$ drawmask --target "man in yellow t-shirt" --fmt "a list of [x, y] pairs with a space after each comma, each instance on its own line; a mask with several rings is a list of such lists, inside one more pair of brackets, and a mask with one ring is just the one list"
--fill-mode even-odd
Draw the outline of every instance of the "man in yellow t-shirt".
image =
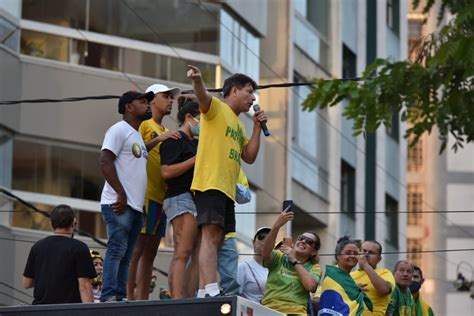
[[170, 88], [161, 84], [154, 84], [147, 88], [146, 92], [154, 92], [154, 98], [150, 103], [152, 114], [152, 118], [141, 123], [139, 131], [145, 143], [148, 152], [147, 169], [147, 185], [145, 198], [144, 223], [140, 236], [136, 244], [130, 266], [128, 279], [127, 292], [127, 298], [130, 300], [147, 300], [149, 297], [149, 291], [151, 280], [153, 264], [161, 238], [165, 236], [166, 226], [167, 219], [162, 207], [165, 191], [165, 183], [160, 174], [160, 143], [169, 138], [180, 138], [181, 136], [178, 131], [170, 131], [162, 125], [163, 118], [171, 113], [173, 101], [180, 92], [180, 88]]
[[391, 294], [396, 285], [395, 280], [391, 271], [386, 269], [376, 267], [381, 260], [382, 247], [380, 243], [374, 240], [362, 242], [361, 250], [364, 254], [359, 256], [358, 260], [359, 266], [359, 270], [351, 272], [351, 276], [358, 285], [366, 290], [366, 293], [372, 302], [373, 304], [373, 313], [366, 309], [364, 309], [363, 315], [376, 315], [385, 316], [386, 311], [391, 299]]
[[237, 181], [240, 169], [241, 159], [247, 163], [253, 163], [257, 156], [260, 144], [261, 127], [260, 123], [266, 121], [266, 114], [262, 111], [256, 112], [253, 118], [254, 125], [251, 139], [247, 139], [244, 125], [239, 118], [239, 113], [248, 112], [255, 99], [254, 92], [257, 86], [254, 80], [243, 74], [235, 74], [224, 81], [223, 91], [224, 101], [212, 96], [208, 93], [204, 84], [200, 70], [196, 67], [189, 65], [187, 75], [192, 81], [194, 92], [199, 101], [201, 116], [201, 123], [200, 137], [194, 172], [193, 182], [191, 188], [195, 193], [195, 199], [198, 224], [202, 230], [201, 244], [199, 257], [200, 275], [200, 282], [205, 287], [200, 289], [198, 296], [215, 296], [220, 294], [217, 282], [217, 251], [224, 238], [224, 234], [235, 230], [235, 214], [234, 205]]

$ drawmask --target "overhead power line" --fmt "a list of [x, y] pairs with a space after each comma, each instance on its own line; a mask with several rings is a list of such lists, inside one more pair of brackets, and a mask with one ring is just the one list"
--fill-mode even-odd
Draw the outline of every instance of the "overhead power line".
[[[474, 248], [456, 248], [452, 249], [434, 249], [430, 250], [410, 251], [392, 251], [382, 252], [381, 254], [387, 255], [404, 254], [413, 254], [434, 253], [438, 253], [461, 252], [469, 252], [474, 251]], [[16, 242], [35, 243], [36, 241], [20, 239], [12, 238], [0, 237], [0, 241], [1, 240]], [[174, 253], [174, 251], [172, 250], [159, 249], [158, 252], [161, 253]], [[321, 256], [334, 256], [334, 253], [323, 253], [317, 255]], [[239, 255], [244, 256], [255, 255], [255, 253], [239, 253]], [[96, 249], [107, 249], [104, 247], [90, 247]]]

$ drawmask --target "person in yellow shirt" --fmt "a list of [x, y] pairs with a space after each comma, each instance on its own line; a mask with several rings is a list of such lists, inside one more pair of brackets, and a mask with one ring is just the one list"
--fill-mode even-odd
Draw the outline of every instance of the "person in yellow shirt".
[[414, 316], [434, 316], [434, 313], [431, 307], [424, 301], [419, 292], [425, 280], [423, 277], [423, 273], [419, 266], [415, 265], [412, 280], [409, 286], [411, 292], [414, 299]]
[[396, 287], [395, 280], [392, 273], [389, 269], [377, 268], [377, 266], [381, 260], [382, 247], [380, 243], [374, 240], [370, 240], [362, 243], [361, 249], [363, 253], [358, 259], [359, 270], [351, 272], [351, 276], [359, 286], [365, 289], [367, 295], [373, 303], [373, 312], [364, 309], [363, 315], [376, 315], [385, 316], [388, 304], [390, 303], [392, 290]]
[[127, 293], [128, 300], [147, 300], [149, 297], [149, 291], [151, 280], [153, 264], [161, 238], [165, 235], [167, 219], [162, 207], [166, 188], [165, 183], [160, 174], [160, 143], [169, 138], [173, 138], [177, 139], [181, 137], [179, 131], [170, 131], [162, 125], [163, 118], [171, 113], [173, 102], [176, 97], [180, 92], [180, 88], [170, 88], [161, 84], [154, 84], [147, 88], [146, 92], [154, 92], [154, 98], [150, 103], [152, 114], [152, 118], [141, 123], [139, 130], [145, 143], [148, 152], [147, 169], [147, 185], [145, 198], [144, 215], [144, 225], [135, 247], [128, 274]]
[[239, 118], [239, 113], [248, 112], [255, 99], [254, 92], [257, 86], [254, 80], [244, 74], [235, 74], [225, 80], [223, 88], [223, 101], [210, 95], [207, 91], [199, 68], [189, 65], [187, 75], [191, 79], [195, 94], [198, 99], [201, 113], [201, 125], [200, 138], [191, 189], [194, 190], [198, 224], [202, 230], [201, 245], [199, 257], [200, 275], [200, 280], [204, 286], [203, 296], [218, 296], [220, 292], [217, 282], [217, 251], [223, 241], [224, 235], [229, 232], [235, 232], [235, 211], [234, 206], [237, 181], [240, 169], [241, 160], [250, 164], [256, 160], [260, 144], [260, 136], [262, 129], [260, 123], [267, 120], [266, 115], [263, 111], [256, 112], [253, 117], [254, 126], [251, 138], [247, 139], [244, 125]]

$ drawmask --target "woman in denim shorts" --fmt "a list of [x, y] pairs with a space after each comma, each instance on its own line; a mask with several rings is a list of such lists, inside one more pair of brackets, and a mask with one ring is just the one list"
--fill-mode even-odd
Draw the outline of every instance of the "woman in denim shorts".
[[[198, 273], [199, 233], [196, 218], [197, 213], [193, 195], [190, 189], [193, 177], [194, 167], [197, 150], [197, 138], [199, 134], [199, 106], [195, 98], [183, 97], [178, 98], [178, 115], [180, 139], [168, 139], [161, 144], [160, 152], [161, 158], [161, 175], [166, 182], [167, 188], [163, 205], [164, 211], [173, 228], [174, 254], [170, 264], [168, 280], [172, 299], [192, 297], [198, 285]], [[191, 263], [186, 269], [186, 263], [191, 255]]]

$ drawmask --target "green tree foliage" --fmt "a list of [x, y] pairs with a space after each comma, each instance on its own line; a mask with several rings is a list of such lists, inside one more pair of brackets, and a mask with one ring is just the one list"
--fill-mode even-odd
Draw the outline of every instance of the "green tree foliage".
[[[418, 57], [415, 62], [405, 61], [391, 62], [385, 59], [378, 59], [365, 70], [360, 80], [356, 81], [332, 80], [316, 80], [314, 88], [303, 104], [305, 111], [334, 106], [344, 99], [349, 100], [343, 114], [346, 117], [354, 120], [354, 135], [375, 131], [381, 124], [389, 128], [393, 113], [398, 113], [402, 121], [408, 122], [408, 127], [404, 136], [411, 140], [411, 144], [415, 144], [423, 133], [430, 132], [437, 126], [442, 144], [439, 152], [445, 150], [449, 134], [455, 138], [454, 152], [465, 143], [474, 142], [474, 0], [443, 0], [438, 17], [439, 22], [447, 9], [455, 17], [437, 33], [423, 38], [417, 43]], [[428, 13], [434, 4], [434, 0], [428, 0], [422, 13]], [[415, 9], [419, 4], [419, 0], [413, 0]]]

